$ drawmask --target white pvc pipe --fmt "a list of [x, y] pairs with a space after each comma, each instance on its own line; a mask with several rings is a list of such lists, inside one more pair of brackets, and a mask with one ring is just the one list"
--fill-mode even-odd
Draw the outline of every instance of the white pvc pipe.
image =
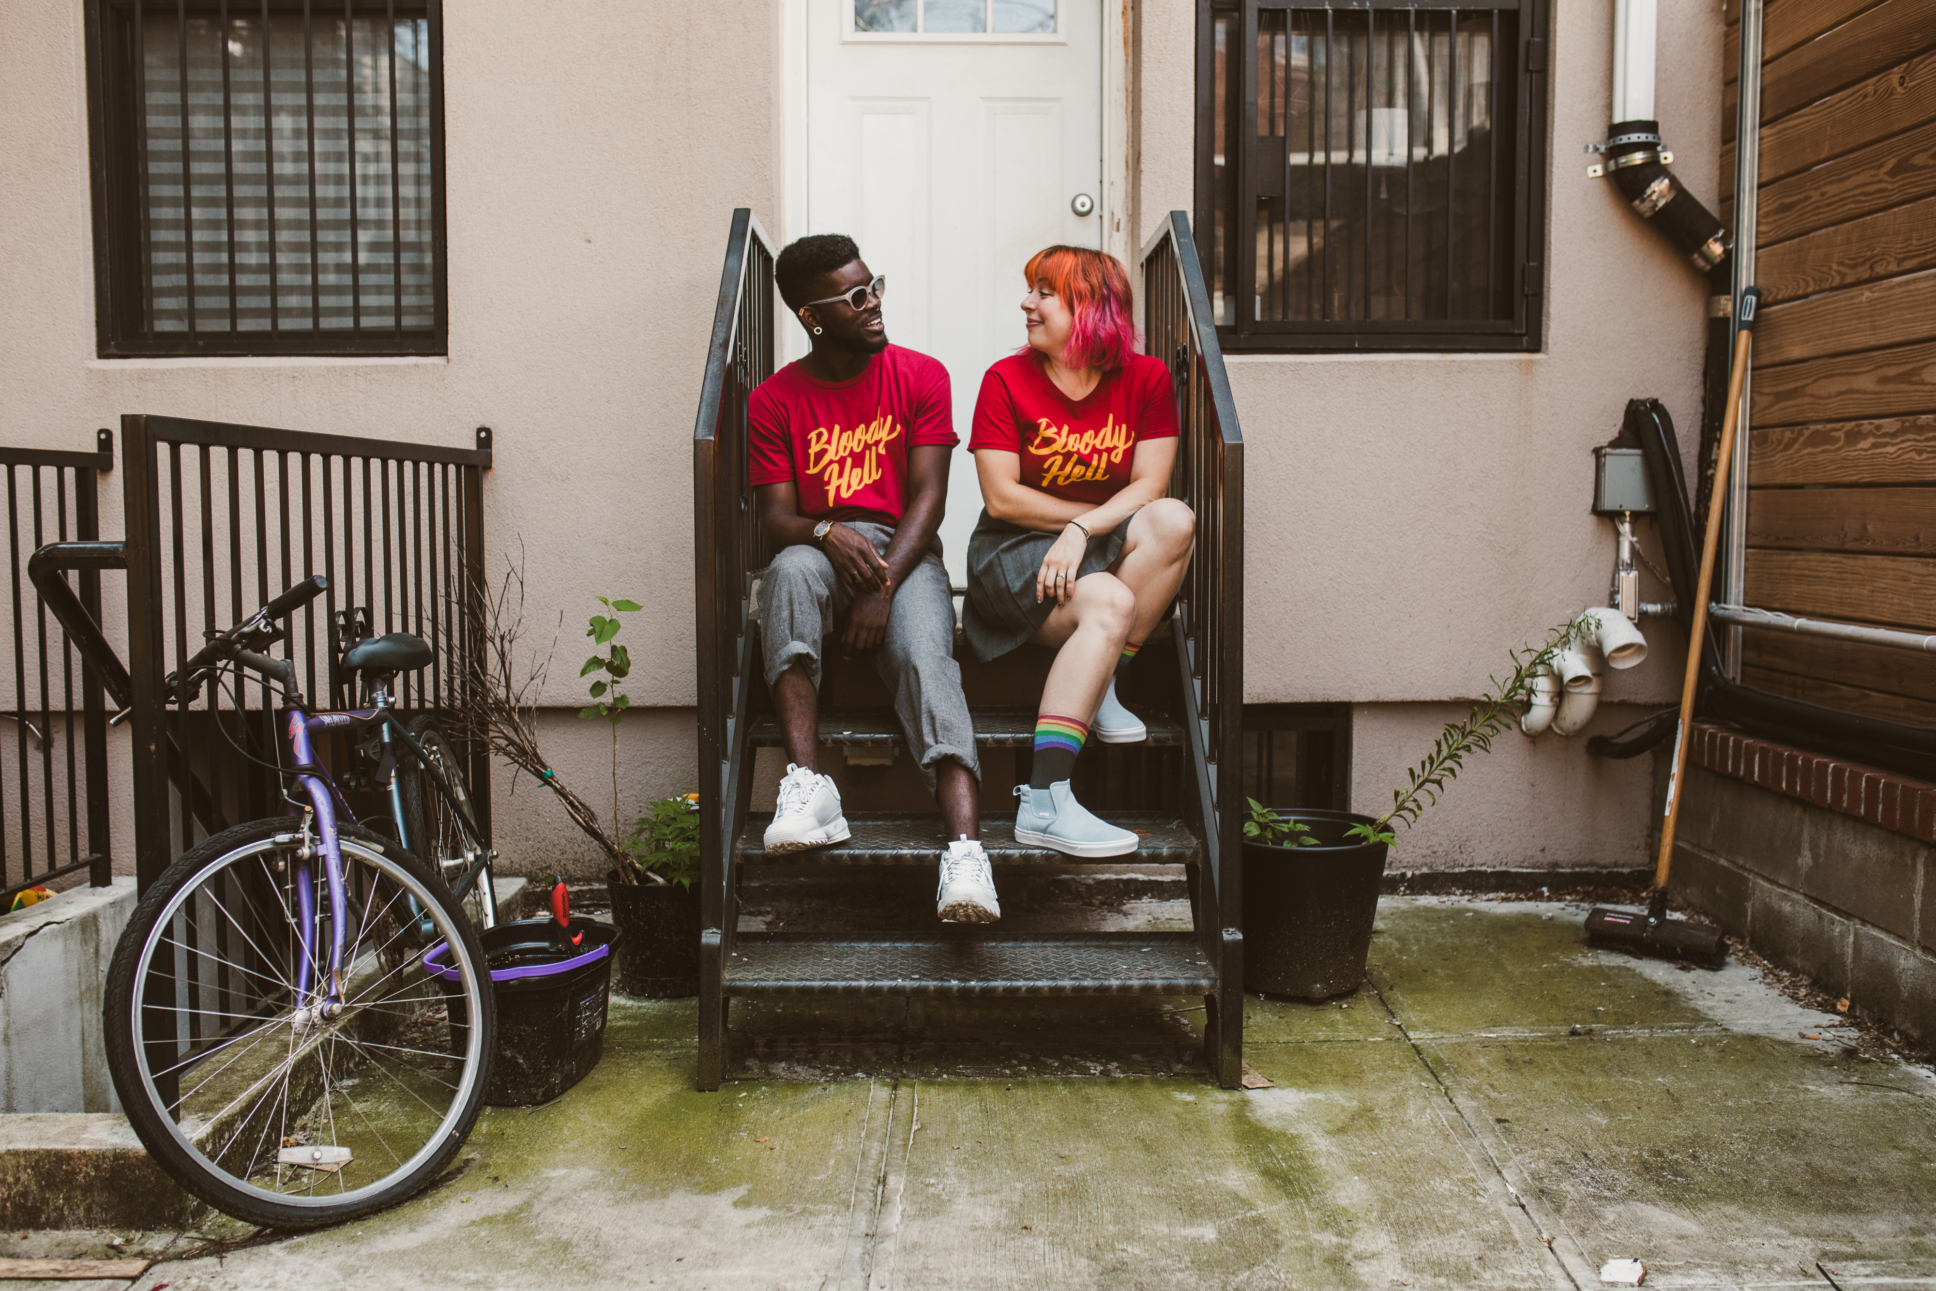
[[1574, 646], [1560, 651], [1554, 658], [1554, 667], [1559, 675], [1564, 690], [1568, 692], [1586, 688], [1593, 678], [1595, 671], [1590, 660], [1591, 646]]
[[1596, 671], [1590, 675], [1586, 684], [1577, 688], [1569, 687], [1561, 696], [1551, 729], [1560, 736], [1570, 736], [1585, 728], [1596, 712], [1602, 689], [1602, 679]]
[[1605, 658], [1608, 665], [1616, 670], [1630, 668], [1645, 660], [1648, 648], [1646, 640], [1635, 624], [1614, 608], [1594, 607], [1583, 611], [1575, 620], [1582, 630], [1581, 640], [1592, 644]]
[[1551, 726], [1558, 709], [1561, 687], [1558, 677], [1551, 667], [1543, 665], [1532, 677], [1529, 688], [1529, 708], [1519, 721], [1522, 732], [1529, 736], [1538, 736]]
[[1657, 17], [1656, 0], [1616, 0], [1611, 121], [1615, 123], [1655, 119], [1655, 64], [1657, 37]]

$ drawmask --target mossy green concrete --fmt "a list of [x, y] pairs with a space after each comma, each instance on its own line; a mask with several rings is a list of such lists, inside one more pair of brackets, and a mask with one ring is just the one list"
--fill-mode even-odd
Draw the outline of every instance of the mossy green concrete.
[[[489, 1111], [470, 1144], [467, 1172], [396, 1210], [352, 1226], [151, 1269], [175, 1291], [355, 1287], [999, 1288], [1564, 1288], [1596, 1285], [1598, 1263], [1616, 1255], [1646, 1260], [1649, 1286], [1826, 1286], [1815, 1260], [1850, 1287], [1865, 1277], [1936, 1287], [1936, 1079], [1925, 1069], [1843, 1053], [1830, 1018], [1792, 1005], [1742, 967], [1693, 974], [1581, 946], [1577, 908], [1387, 899], [1365, 990], [1322, 1006], [1248, 998], [1248, 1061], [1274, 1087], [1226, 1092], [1208, 1082], [1196, 1060], [1199, 1000], [812, 1000], [746, 1007], [734, 1081], [717, 1093], [695, 1093], [694, 1002], [615, 1002], [602, 1064], [554, 1105]], [[1098, 1058], [1113, 1043], [1148, 1056], [1146, 1074], [1112, 1076]]]
[[1582, 909], [1545, 904], [1480, 908], [1453, 898], [1420, 898], [1405, 902], [1386, 900], [1371, 953], [1389, 1006], [1408, 1029], [1421, 1034], [1564, 1031], [1574, 1026], [1628, 1029], [1699, 1027], [1715, 1023], [1687, 994], [1647, 977], [1619, 955], [1585, 945]]
[[1428, 1058], [1491, 1114], [1494, 1132], [1595, 1266], [1611, 1257], [1642, 1253], [1663, 1278], [1777, 1282], [1829, 1255], [1916, 1262], [1936, 1274], [1936, 1103], [1931, 1083], [1841, 1052], [1822, 1053], [1758, 1035], [1427, 1043]]

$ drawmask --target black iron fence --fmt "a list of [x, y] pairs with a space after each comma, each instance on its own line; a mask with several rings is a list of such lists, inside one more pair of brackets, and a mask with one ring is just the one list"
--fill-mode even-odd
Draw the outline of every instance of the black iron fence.
[[[20, 890], [84, 870], [96, 887], [108, 884], [110, 875], [107, 721], [101, 673], [76, 651], [32, 581], [28, 566], [35, 552], [46, 544], [98, 539], [98, 476], [113, 465], [112, 433], [101, 431], [98, 452], [0, 448], [0, 468], [5, 470], [10, 563], [11, 650], [0, 668], [0, 826], [0, 911], [6, 911]], [[99, 573], [80, 573], [78, 599], [97, 620], [100, 614]]]
[[[1196, 770], [1195, 809], [1201, 820], [1206, 856], [1202, 880], [1215, 884], [1214, 899], [1199, 903], [1220, 915], [1218, 927], [1199, 929], [1218, 967], [1225, 1028], [1241, 1027], [1241, 866], [1243, 763], [1243, 442], [1188, 215], [1175, 210], [1142, 249], [1146, 350], [1169, 362], [1179, 401], [1181, 441], [1170, 492], [1190, 505], [1196, 516], [1196, 551], [1177, 600], [1172, 621], [1183, 682], [1184, 722]], [[1235, 1042], [1217, 1046], [1226, 1056], [1240, 1052]]]
[[[232, 626], [285, 588], [315, 573], [329, 578], [328, 593], [290, 617], [281, 655], [294, 661], [312, 706], [348, 706], [356, 700], [333, 666], [341, 636], [358, 628], [362, 610], [373, 632], [407, 631], [427, 639], [437, 651], [433, 667], [400, 679], [398, 697], [404, 708], [437, 709], [462, 703], [477, 642], [467, 599], [482, 594], [484, 534], [482, 474], [491, 464], [490, 431], [480, 427], [475, 449], [458, 449], [155, 416], [123, 417], [136, 864], [144, 888], [181, 851], [207, 833], [284, 810], [271, 715], [276, 700], [258, 680], [213, 686], [183, 701], [167, 694], [163, 679], [200, 646], [205, 632]], [[489, 762], [480, 749], [470, 751], [467, 769], [484, 830], [489, 831]]]
[[702, 873], [701, 1060], [704, 1067], [709, 1046], [716, 1063], [725, 1020], [720, 976], [733, 931], [728, 895], [733, 885], [731, 843], [745, 821], [752, 759], [747, 750], [750, 699], [757, 668], [753, 653], [751, 586], [768, 559], [749, 483], [747, 408], [751, 391], [773, 373], [775, 359], [774, 246], [748, 208], [733, 213], [694, 437], [696, 635], [697, 639]]

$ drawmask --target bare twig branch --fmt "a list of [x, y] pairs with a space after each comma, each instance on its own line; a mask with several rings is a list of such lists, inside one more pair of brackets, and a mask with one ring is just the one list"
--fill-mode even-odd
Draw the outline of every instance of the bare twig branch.
[[558, 633], [545, 657], [519, 673], [518, 646], [524, 627], [525, 583], [521, 555], [514, 565], [507, 556], [507, 570], [495, 592], [486, 587], [463, 599], [472, 638], [479, 646], [468, 661], [469, 701], [452, 719], [461, 736], [480, 743], [494, 755], [542, 783], [557, 797], [573, 822], [601, 848], [622, 880], [635, 882], [641, 877], [660, 884], [665, 881], [642, 866], [616, 841], [591, 805], [567, 786], [544, 755], [535, 732], [539, 702], [557, 645]]

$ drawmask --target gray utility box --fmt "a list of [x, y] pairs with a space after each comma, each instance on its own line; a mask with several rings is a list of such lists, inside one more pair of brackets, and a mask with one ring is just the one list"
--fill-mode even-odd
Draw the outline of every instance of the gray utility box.
[[1643, 454], [1641, 449], [1604, 446], [1595, 448], [1596, 474], [1593, 511], [1600, 516], [1614, 516], [1623, 513], [1653, 513], [1655, 507]]

